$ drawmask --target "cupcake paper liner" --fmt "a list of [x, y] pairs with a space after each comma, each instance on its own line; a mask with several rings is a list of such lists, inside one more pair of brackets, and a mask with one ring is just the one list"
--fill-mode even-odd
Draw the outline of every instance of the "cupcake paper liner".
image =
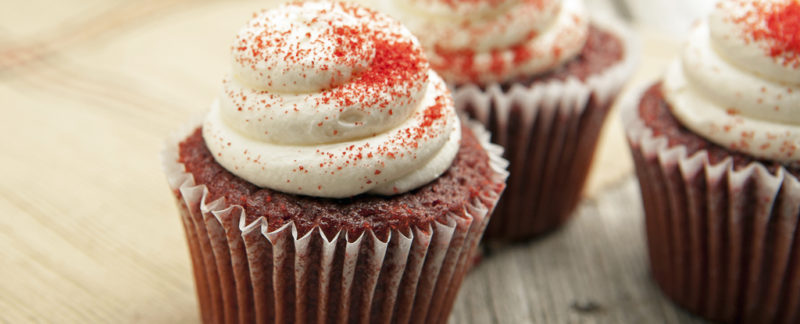
[[[242, 207], [222, 200], [208, 201], [207, 186], [196, 184], [193, 178], [178, 161], [178, 144], [189, 133], [188, 129], [170, 140], [162, 154], [163, 165], [170, 187], [176, 196], [189, 247], [202, 321], [208, 323], [446, 323], [462, 280], [471, 265], [472, 258], [501, 192], [487, 189], [459, 213], [448, 215], [445, 223], [434, 221], [426, 227], [391, 231], [386, 240], [380, 240], [369, 228], [357, 237], [351, 237], [343, 230], [330, 239], [317, 226], [301, 237], [292, 221], [271, 232], [264, 217], [248, 224]], [[488, 153], [495, 183], [503, 183], [508, 175], [501, 147], [489, 143], [489, 135], [480, 124], [473, 122], [468, 124]]]
[[647, 241], [653, 277], [666, 295], [685, 308], [702, 316], [716, 321], [750, 323], [800, 323], [800, 234], [797, 229], [800, 210], [800, 181], [781, 167], [772, 174], [762, 163], [754, 162], [735, 170], [731, 157], [712, 165], [704, 149], [689, 156], [684, 145], [668, 146], [668, 138], [653, 135], [653, 131], [645, 126], [638, 113], [639, 95], [644, 91], [638, 91], [625, 98], [622, 114], [640, 185], [645, 213]]
[[627, 29], [613, 19], [592, 19], [595, 26], [613, 33], [624, 45], [624, 57], [617, 63], [583, 81], [572, 77], [563, 81], [557, 80], [530, 86], [515, 85], [505, 92], [498, 84], [493, 84], [483, 90], [474, 85], [463, 86], [453, 91], [457, 109], [467, 112], [469, 116], [483, 123], [493, 135], [493, 142], [506, 148], [505, 157], [510, 161], [507, 189], [499, 204], [486, 233], [487, 238], [506, 240], [526, 239], [554, 228], [567, 220], [579, 199], [591, 165], [600, 131], [614, 99], [634, 70], [639, 54], [635, 38]]

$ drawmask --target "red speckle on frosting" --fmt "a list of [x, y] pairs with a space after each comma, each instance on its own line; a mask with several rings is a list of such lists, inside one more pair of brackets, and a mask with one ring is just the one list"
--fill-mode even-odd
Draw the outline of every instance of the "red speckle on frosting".
[[[418, 126], [405, 128], [395, 136], [390, 137], [388, 141], [376, 147], [370, 147], [369, 142], [362, 145], [352, 145], [346, 148], [345, 152], [342, 152], [342, 156], [337, 156], [332, 153], [319, 150], [315, 152], [321, 156], [328, 158], [320, 166], [335, 167], [338, 171], [345, 167], [358, 165], [362, 160], [374, 160], [381, 165], [380, 158], [394, 159], [408, 155], [414, 156], [414, 150], [418, 148], [420, 143], [434, 138], [440, 134], [434, 133], [434, 124], [441, 123], [447, 124], [444, 112], [447, 107], [452, 105], [451, 99], [447, 96], [442, 95], [437, 97], [434, 103], [412, 117], [422, 119]], [[375, 170], [375, 175], [381, 174], [381, 170]], [[436, 89], [444, 92], [447, 89]]]
[[[514, 65], [518, 65], [528, 61], [533, 57], [533, 54], [529, 48], [528, 49], [527, 43], [522, 43], [511, 47], [511, 52], [513, 53], [513, 57], [512, 64]], [[533, 30], [527, 37], [528, 40], [533, 39], [537, 37], [537, 33]]]
[[[418, 87], [424, 84], [427, 79], [428, 64], [420, 47], [403, 35], [395, 34], [382, 30], [356, 30], [340, 29], [336, 32], [349, 34], [351, 38], [358, 39], [363, 42], [370, 38], [375, 47], [375, 56], [370, 66], [360, 76], [341, 86], [326, 90], [320, 103], [327, 104], [334, 100], [341, 106], [349, 106], [359, 102], [362, 106], [381, 110], [394, 101], [411, 97], [411, 91], [414, 86]], [[380, 95], [388, 92], [389, 97]]]
[[797, 149], [796, 145], [790, 141], [783, 141], [779, 150], [782, 153], [786, 154], [787, 157], [791, 157]]
[[450, 68], [454, 68], [460, 71], [471, 79], [476, 80], [480, 75], [480, 71], [477, 71], [474, 67], [474, 62], [475, 52], [470, 49], [462, 49], [454, 50], [446, 49], [438, 45], [435, 45], [433, 51], [442, 59], [439, 64], [435, 63], [431, 64], [431, 67], [436, 70], [444, 70]]
[[[509, 70], [514, 68], [527, 62], [536, 55], [535, 51], [530, 47], [530, 42], [537, 37], [537, 33], [533, 30], [522, 40], [516, 44], [506, 49], [496, 49], [491, 52], [491, 61], [489, 67], [489, 72], [498, 76], [503, 75]], [[437, 45], [432, 50], [442, 59], [430, 65], [434, 69], [443, 70], [450, 69], [454, 69], [474, 80], [478, 80], [484, 71], [476, 68], [475, 61], [476, 52], [471, 49], [447, 49]], [[509, 50], [513, 56], [509, 63], [503, 56], [504, 50]]]
[[553, 56], [556, 57], [560, 57], [562, 53], [562, 48], [558, 46], [554, 46], [552, 49]]
[[[441, 96], [436, 98], [436, 103], [425, 110], [423, 115], [424, 117], [423, 124], [422, 122], [421, 127], [427, 127], [433, 124], [435, 121], [440, 119], [443, 115], [442, 110], [446, 108], [446, 99]], [[423, 129], [419, 131], [424, 131]]]
[[[492, 8], [494, 8], [504, 4], [508, 2], [508, 0], [437, 0], [440, 2], [454, 9], [464, 5], [470, 5], [474, 7], [476, 5], [485, 4]], [[545, 1], [553, 1], [551, 0], [524, 0], [524, 2], [534, 5], [540, 8], [544, 6]]]
[[491, 54], [491, 58], [490, 71], [497, 75], [502, 75], [505, 70], [505, 62], [502, 55], [503, 53], [498, 50], [494, 50]]
[[[440, 145], [458, 125], [450, 125], [454, 119], [453, 103], [443, 82], [432, 74], [423, 50], [415, 38], [401, 25], [384, 15], [356, 5], [336, 2], [292, 3], [281, 9], [259, 15], [240, 31], [231, 49], [234, 62], [234, 72], [224, 81], [226, 97], [221, 112], [245, 120], [259, 121], [287, 119], [287, 125], [266, 122], [248, 126], [259, 134], [273, 126], [279, 130], [310, 126], [310, 132], [292, 140], [303, 146], [303, 154], [313, 154], [313, 159], [303, 159], [303, 166], [296, 161], [286, 161], [278, 167], [292, 174], [289, 178], [281, 178], [276, 185], [298, 191], [331, 190], [330, 186], [320, 189], [319, 182], [303, 175], [351, 174], [355, 171], [361, 184], [373, 184], [392, 180], [397, 174], [394, 160], [428, 159], [431, 150], [420, 150], [428, 145]], [[231, 164], [250, 166], [258, 161], [245, 153], [244, 158]], [[273, 138], [264, 138], [265, 142], [283, 144], [281, 136]], [[296, 144], [287, 140], [287, 146]], [[318, 148], [308, 147], [318, 144]]]
[[[286, 37], [289, 32], [265, 28], [260, 34], [245, 36], [237, 35], [236, 44], [231, 47], [238, 65], [249, 66], [253, 71], [261, 74], [259, 64], [267, 62], [267, 55], [278, 56], [291, 65], [300, 65], [307, 69], [309, 74], [319, 71], [330, 71], [331, 66], [304, 60], [312, 50], [318, 55], [332, 59], [334, 64], [358, 70], [365, 61], [369, 62], [366, 68], [341, 84], [332, 76], [329, 85], [309, 108], [322, 104], [342, 107], [338, 112], [344, 112], [344, 107], [355, 106], [361, 107], [367, 115], [375, 111], [392, 115], [393, 111], [387, 108], [390, 104], [401, 102], [410, 104], [414, 101], [412, 93], [421, 90], [428, 80], [429, 65], [421, 47], [409, 37], [392, 28], [375, 28], [376, 21], [386, 24], [385, 18], [379, 18], [377, 12], [352, 4], [334, 2], [331, 6], [339, 9], [357, 19], [355, 23], [351, 21], [344, 25], [336, 24], [330, 21], [323, 29], [317, 31], [314, 49], [303, 47]], [[239, 111], [248, 111], [259, 110], [254, 104], [266, 109], [265, 102], [247, 102], [244, 94], [229, 90], [226, 95], [234, 101]], [[253, 21], [250, 26], [262, 26], [265, 22]], [[316, 18], [306, 23], [309, 27], [318, 22]], [[259, 95], [268, 95], [268, 91], [261, 91]], [[311, 38], [311, 33], [306, 33], [306, 37]], [[363, 49], [370, 46], [373, 51]], [[336, 76], [341, 76], [341, 72], [335, 72]], [[303, 5], [298, 2], [289, 5]], [[269, 65], [267, 69], [278, 68]]]
[[[557, 0], [510, 0], [500, 1], [478, 0], [452, 0], [447, 2], [451, 8], [442, 8], [442, 0], [428, 0], [411, 6], [434, 12], [446, 12], [454, 16], [446, 22], [432, 21], [424, 24], [424, 17], [408, 18], [422, 23], [412, 25], [428, 50], [432, 68], [438, 71], [446, 81], [456, 84], [470, 83], [484, 85], [495, 82], [505, 82], [516, 78], [544, 74], [556, 69], [578, 53], [587, 39], [589, 23], [582, 5], [576, 6], [566, 5]], [[553, 46], [560, 46], [559, 50], [553, 51]], [[408, 12], [409, 17], [416, 12]]]
[[492, 7], [497, 7], [508, 0], [438, 0], [442, 3], [452, 8], [456, 8], [460, 5], [468, 4], [472, 5], [485, 3]]
[[800, 1], [794, 0], [768, 3], [754, 1], [752, 5], [755, 10], [750, 10], [744, 16], [733, 19], [735, 23], [747, 25], [748, 36], [755, 41], [762, 41], [769, 45], [766, 49], [768, 55], [777, 60], [782, 60], [782, 65], [796, 69], [800, 67]]

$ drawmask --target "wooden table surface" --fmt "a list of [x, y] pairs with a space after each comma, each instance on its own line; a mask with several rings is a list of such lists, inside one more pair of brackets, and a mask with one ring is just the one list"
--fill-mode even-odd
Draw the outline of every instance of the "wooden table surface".
[[[192, 117], [202, 114], [219, 92], [219, 80], [228, 67], [228, 45], [236, 31], [256, 10], [270, 6], [273, 1], [105, 0], [0, 0], [0, 197], [0, 322], [119, 323], [182, 323], [199, 321], [185, 238], [174, 203], [161, 170], [158, 154], [166, 137]], [[641, 205], [618, 118], [613, 115], [603, 137], [592, 178], [575, 220], [559, 231], [530, 243], [494, 248], [465, 281], [451, 323], [592, 323], [693, 322], [692, 318], [665, 300], [648, 275], [644, 245]], [[645, 59], [635, 81], [654, 79], [677, 48], [676, 41], [647, 32], [643, 38]]]

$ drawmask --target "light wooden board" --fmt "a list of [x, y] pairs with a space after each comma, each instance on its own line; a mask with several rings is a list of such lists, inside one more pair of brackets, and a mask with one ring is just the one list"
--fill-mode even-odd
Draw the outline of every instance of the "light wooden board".
[[[228, 46], [236, 30], [257, 10], [272, 5], [274, 1], [76, 0], [0, 0], [0, 259], [0, 322], [119, 323], [182, 323], [198, 321], [187, 249], [176, 210], [161, 170], [158, 155], [165, 137], [192, 117], [203, 113], [219, 91], [219, 80], [228, 68]], [[565, 230], [529, 244], [502, 249], [490, 257], [468, 277], [452, 322], [483, 323], [482, 318], [500, 323], [612, 321], [641, 318], [679, 321], [687, 318], [663, 300], [648, 280], [641, 238], [640, 211], [634, 210], [619, 215], [598, 202], [611, 193], [635, 202], [638, 198], [630, 185], [619, 187], [620, 179], [630, 178], [631, 167], [618, 119], [613, 115], [604, 136], [586, 196], [594, 198], [584, 203], [577, 221]], [[646, 44], [645, 53], [654, 52], [636, 77], [640, 81], [657, 75], [674, 48], [655, 41]], [[577, 315], [568, 305], [583, 300], [602, 304], [603, 315]], [[639, 314], [643, 317], [625, 317], [622, 313]]]
[[676, 307], [662, 294], [649, 275], [643, 229], [642, 207], [635, 178], [631, 176], [607, 188], [604, 192], [584, 201], [577, 210], [574, 220], [561, 229], [542, 238], [522, 244], [487, 248], [486, 257], [468, 276], [461, 290], [450, 323], [699, 323], [704, 322]]

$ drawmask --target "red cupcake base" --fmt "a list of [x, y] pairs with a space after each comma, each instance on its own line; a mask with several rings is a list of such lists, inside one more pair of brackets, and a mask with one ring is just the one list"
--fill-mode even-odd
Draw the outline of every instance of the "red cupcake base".
[[625, 27], [612, 20], [594, 19], [586, 45], [577, 57], [555, 71], [525, 80], [517, 80], [504, 84], [492, 84], [482, 87], [470, 84], [457, 86], [453, 93], [457, 109], [479, 121], [491, 131], [493, 142], [506, 148], [504, 157], [510, 161], [508, 187], [494, 214], [486, 233], [486, 239], [498, 241], [518, 241], [528, 239], [556, 228], [568, 220], [581, 197], [583, 187], [590, 169], [601, 129], [616, 96], [633, 71], [638, 59], [635, 41]]
[[580, 199], [583, 187], [592, 164], [598, 138], [609, 110], [610, 103], [601, 104], [592, 97], [584, 106], [576, 109], [574, 102], [568, 101], [545, 103], [533, 109], [520, 103], [500, 108], [494, 103], [490, 104], [488, 114], [479, 112], [473, 105], [467, 105], [463, 111], [472, 116], [488, 115], [485, 122], [493, 137], [493, 142], [506, 148], [504, 157], [510, 162], [507, 189], [496, 210], [486, 233], [487, 239], [509, 240], [513, 241], [527, 239], [551, 230], [566, 222]]
[[[746, 323], [800, 323], [800, 209], [800, 181], [782, 167], [772, 171], [758, 161], [736, 166], [732, 157], [713, 164], [705, 150], [688, 153], [686, 145], [668, 145], [672, 139], [655, 135], [638, 116], [638, 105], [633, 101], [625, 105], [624, 116], [645, 208], [647, 240], [653, 277], [667, 296], [690, 311], [715, 321]], [[647, 95], [658, 94], [650, 90]]]
[[461, 283], [472, 264], [475, 251], [493, 209], [504, 187], [507, 162], [500, 157], [503, 149], [488, 142], [488, 133], [475, 123], [471, 128], [489, 156], [491, 185], [476, 190], [475, 197], [456, 212], [445, 214], [423, 226], [392, 230], [380, 239], [371, 229], [366, 229], [357, 237], [350, 237], [344, 229], [330, 238], [317, 226], [301, 236], [293, 221], [272, 230], [264, 216], [248, 223], [243, 207], [220, 200], [209, 201], [208, 186], [195, 184], [194, 177], [178, 162], [177, 139], [168, 145], [164, 153], [164, 165], [170, 185], [176, 196], [190, 251], [201, 316], [204, 323], [446, 323]]

